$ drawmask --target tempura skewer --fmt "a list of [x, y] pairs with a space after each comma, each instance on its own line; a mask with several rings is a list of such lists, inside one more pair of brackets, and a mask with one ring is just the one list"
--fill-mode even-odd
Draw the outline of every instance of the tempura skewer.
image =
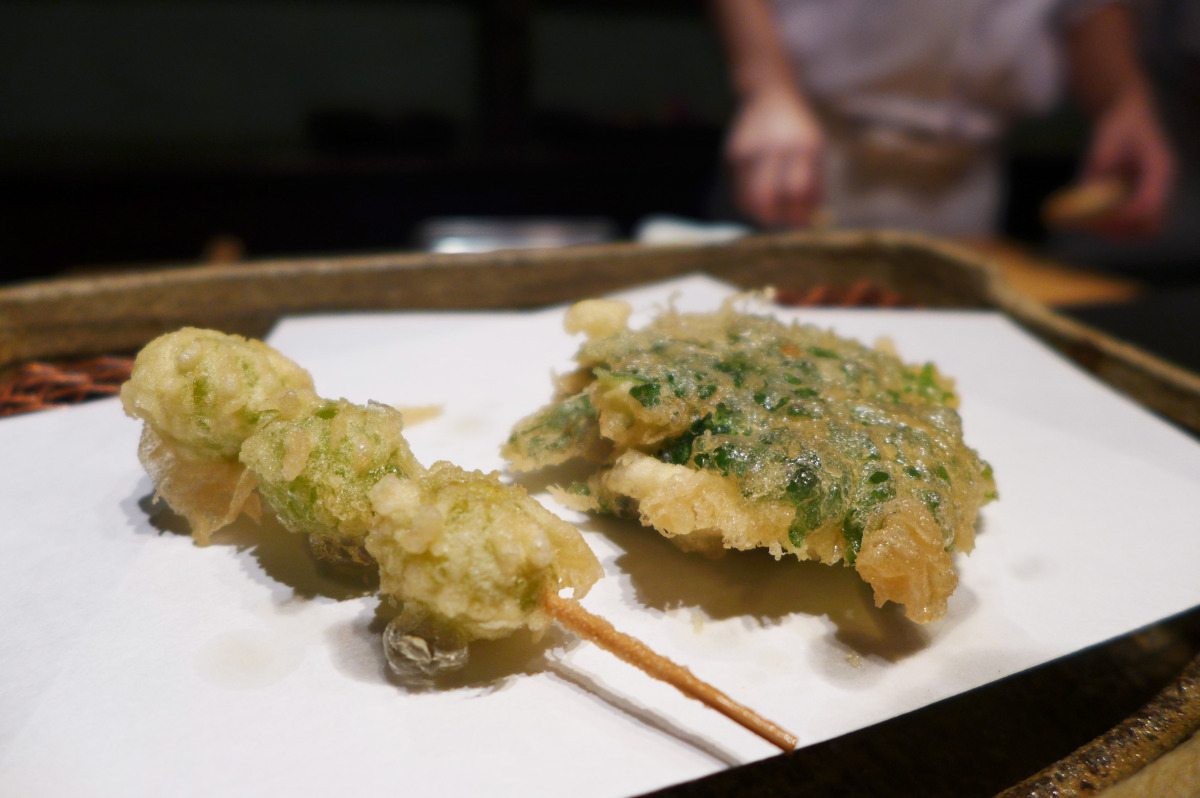
[[[469, 640], [501, 638], [523, 628], [539, 634], [555, 621], [730, 718], [784, 750], [794, 750], [796, 738], [584, 608], [576, 600], [559, 597], [568, 588], [580, 599], [604, 572], [577, 530], [545, 509], [521, 488], [501, 482], [495, 473], [468, 472], [446, 461], [425, 468], [414, 458], [402, 434], [403, 420], [395, 407], [325, 400], [314, 394], [308, 373], [264, 344], [210, 331], [185, 330], [155, 339], [139, 356], [122, 396], [128, 414], [145, 422], [144, 436], [156, 444], [140, 453], [161, 497], [188, 520], [199, 543], [243, 511], [253, 515], [261, 496], [287, 530], [307, 535], [316, 556], [379, 567], [380, 593], [401, 609], [384, 634], [385, 652], [394, 671], [427, 679], [464, 665]], [[191, 474], [218, 470], [222, 477], [198, 493], [188, 485]]]
[[[559, 596], [558, 584], [573, 586], [577, 597], [591, 585], [592, 557], [573, 528], [548, 512], [519, 487], [503, 484], [493, 474], [467, 473], [449, 463], [438, 462], [427, 471], [424, 484], [387, 476], [370, 494], [380, 518], [367, 538], [366, 548], [380, 564], [381, 592], [404, 604], [416, 600], [434, 616], [472, 637], [491, 636], [523, 626], [539, 631], [551, 620], [731, 719], [785, 751], [795, 750], [797, 738], [633, 637], [617, 630], [609, 621], [586, 610], [577, 600]], [[495, 579], [497, 565], [485, 551], [492, 549], [502, 552], [496, 559], [514, 560], [517, 545], [534, 562], [547, 547], [540, 535], [566, 536], [555, 543], [558, 577], [540, 576], [538, 562], [509, 568], [509, 573], [522, 572], [531, 585], [541, 585], [534, 604], [525, 607], [536, 592], [527, 590], [519, 597], [505, 587], [512, 579]], [[439, 546], [453, 550], [469, 540], [474, 550], [452, 559], [429, 554]], [[465, 498], [473, 494], [475, 509], [455, 518], [446, 509], [461, 507]], [[457, 569], [469, 569], [476, 578], [469, 581], [458, 578]], [[447, 584], [430, 585], [441, 577]]]

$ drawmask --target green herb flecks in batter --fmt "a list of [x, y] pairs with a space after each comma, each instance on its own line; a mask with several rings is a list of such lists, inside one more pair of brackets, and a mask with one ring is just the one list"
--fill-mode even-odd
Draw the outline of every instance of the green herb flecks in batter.
[[[882, 597], [904, 602], [911, 617], [925, 621], [941, 614], [955, 578], [946, 551], [971, 548], [979, 506], [996, 495], [991, 470], [963, 441], [954, 385], [930, 363], [909, 365], [885, 349], [871, 348], [820, 329], [739, 313], [728, 307], [717, 313], [692, 315], [665, 312], [644, 329], [594, 335], [579, 348], [576, 390], [516, 426], [505, 453], [517, 468], [528, 470], [579, 457], [597, 464], [586, 494], [571, 494], [574, 506], [584, 509], [633, 508], [642, 520], [686, 547], [714, 551], [714, 541], [728, 548], [768, 547], [775, 553], [853, 564]], [[933, 582], [927, 595], [893, 582]], [[901, 562], [902, 579], [888, 572], [891, 562]], [[547, 421], [581, 412], [570, 424]]]

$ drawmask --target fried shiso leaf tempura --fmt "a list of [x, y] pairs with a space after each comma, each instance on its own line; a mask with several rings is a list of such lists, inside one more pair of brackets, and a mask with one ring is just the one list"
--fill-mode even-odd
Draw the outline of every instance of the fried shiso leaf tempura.
[[923, 623], [942, 616], [957, 580], [951, 552], [972, 550], [979, 507], [996, 496], [991, 469], [963, 440], [953, 384], [931, 364], [909, 366], [883, 346], [872, 349], [819, 329], [737, 312], [730, 303], [716, 313], [695, 316], [666, 311], [643, 330], [626, 329], [627, 305], [592, 299], [568, 310], [566, 328], [589, 336], [576, 355], [579, 369], [558, 379], [555, 401], [517, 425], [503, 451], [517, 470], [531, 470], [582, 458], [599, 466], [589, 479], [561, 491], [559, 498], [573, 508], [635, 516], [685, 549], [716, 555], [727, 549], [768, 548], [772, 554], [851, 565], [874, 590], [876, 603], [899, 602], [910, 619]]
[[189, 522], [199, 543], [244, 511], [257, 516], [259, 494], [288, 530], [308, 535], [317, 556], [379, 566], [383, 594], [452, 627], [466, 639], [497, 637], [520, 628], [543, 630], [551, 621], [540, 601], [542, 594], [570, 588], [581, 598], [602, 574], [601, 566], [576, 530], [547, 512], [520, 487], [502, 484], [496, 474], [468, 473], [445, 462], [422, 468], [403, 437], [401, 412], [380, 404], [361, 405], [318, 398], [308, 373], [263, 343], [207, 330], [186, 329], [152, 340], [137, 357], [130, 380], [121, 389], [126, 413], [145, 422], [140, 455], [160, 497]]

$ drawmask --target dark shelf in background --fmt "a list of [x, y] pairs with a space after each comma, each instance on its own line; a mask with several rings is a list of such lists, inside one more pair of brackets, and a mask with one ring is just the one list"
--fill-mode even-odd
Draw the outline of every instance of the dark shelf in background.
[[569, 145], [529, 145], [508, 153], [444, 154], [409, 156], [349, 145], [325, 154], [238, 157], [234, 155], [148, 160], [137, 168], [100, 161], [85, 169], [49, 169], [14, 172], [0, 178], [0, 270], [0, 281], [8, 282], [52, 275], [93, 265], [195, 261], [210, 239], [221, 234], [241, 239], [250, 258], [405, 249], [412, 245], [414, 228], [426, 218], [447, 215], [514, 216], [604, 216], [626, 231], [648, 213], [704, 216], [718, 157], [719, 131], [702, 129], [626, 131], [593, 128], [561, 121], [552, 126], [555, 136]]

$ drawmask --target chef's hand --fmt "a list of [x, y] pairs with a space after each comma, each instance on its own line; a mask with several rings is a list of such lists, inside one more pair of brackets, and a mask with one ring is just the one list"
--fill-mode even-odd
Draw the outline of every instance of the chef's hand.
[[742, 101], [727, 143], [726, 152], [731, 171], [736, 200], [741, 211], [758, 224], [768, 227], [802, 227], [810, 224], [823, 199], [821, 165], [824, 137], [819, 120], [795, 90], [781, 86], [753, 94]]
[[1095, 232], [1113, 238], [1137, 238], [1153, 236], [1161, 231], [1167, 219], [1176, 169], [1174, 155], [1159, 124], [1147, 92], [1138, 88], [1115, 100], [1095, 121], [1091, 142], [1084, 166], [1083, 181], [1119, 179], [1130, 187], [1127, 199], [1111, 211], [1097, 218], [1090, 226]]
[[1121, 3], [1101, 4], [1066, 31], [1066, 51], [1075, 96], [1092, 119], [1092, 140], [1084, 163], [1083, 182], [1120, 180], [1129, 188], [1128, 198], [1114, 209], [1097, 217], [1086, 227], [1105, 236], [1116, 238], [1148, 237], [1162, 229], [1167, 218], [1176, 168], [1173, 154], [1153, 106], [1149, 79], [1140, 61], [1135, 21], [1132, 11]]

